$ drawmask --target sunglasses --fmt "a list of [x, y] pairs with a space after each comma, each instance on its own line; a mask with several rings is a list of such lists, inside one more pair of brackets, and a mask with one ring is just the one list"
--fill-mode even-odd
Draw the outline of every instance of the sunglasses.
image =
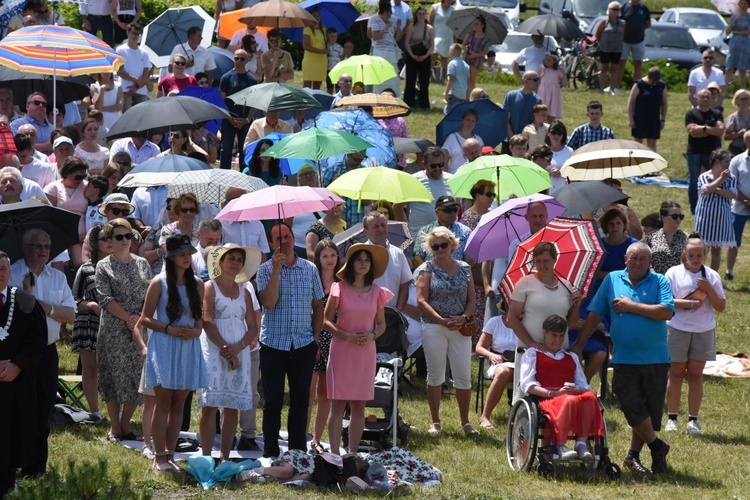
[[185, 214], [190, 213], [196, 213], [197, 211], [198, 210], [194, 207], [189, 207], [191, 208], [181, 208], [179, 209], [181, 213]]
[[485, 192], [484, 195], [485, 196], [489, 198], [494, 199], [496, 195], [494, 192]]
[[186, 136], [184, 136], [180, 133], [171, 133], [170, 136], [173, 140], [174, 139], [184, 138]]
[[562, 136], [564, 134], [560, 131], [554, 130], [556, 131], [549, 130], [548, 133], [548, 135]]
[[459, 212], [458, 211], [458, 207], [453, 206], [451, 207], [442, 208], [438, 209], [442, 211], [442, 212], [450, 214]]
[[76, 175], [73, 177], [75, 181], [83, 181], [86, 177], [86, 175], [84, 174], [82, 175]]
[[167, 205], [166, 208], [167, 211], [171, 211], [172, 210], [172, 206], [171, 205]]
[[444, 168], [445, 164], [444, 162], [440, 162], [442, 163], [438, 163], [428, 164], [428, 168], [435, 169], [440, 169]]
[[120, 216], [121, 215], [126, 216], [130, 214], [130, 210], [126, 208], [127, 209], [115, 208], [109, 208], [112, 214], [116, 216]]
[[186, 66], [187, 63], [184, 61], [175, 61], [173, 64], [177, 66]]
[[703, 57], [703, 60], [712, 60], [716, 59], [712, 56], [707, 56]]
[[535, 77], [531, 78], [527, 78], [526, 80], [535, 82], [539, 82], [540, 80], [540, 78], [538, 77]]
[[30, 102], [37, 106], [47, 107], [47, 102], [38, 100], [34, 100]]
[[49, 13], [49, 9], [45, 9], [47, 10], [41, 10], [37, 12], [40, 14], [45, 14]]
[[237, 61], [246, 61], [246, 58], [244, 57], [235, 57], [234, 60]]
[[133, 234], [131, 233], [128, 233], [124, 234], [112, 235], [114, 236], [112, 237], [118, 241], [123, 241], [123, 239], [127, 240], [129, 241], [133, 239]]
[[667, 217], [671, 217], [674, 220], [680, 220], [680, 221], [684, 219], [684, 214], [668, 214], [664, 215]]
[[435, 244], [431, 245], [431, 249], [434, 251], [438, 251], [440, 249], [445, 249], [449, 247], [449, 243], [448, 242], [444, 242], [440, 244]]

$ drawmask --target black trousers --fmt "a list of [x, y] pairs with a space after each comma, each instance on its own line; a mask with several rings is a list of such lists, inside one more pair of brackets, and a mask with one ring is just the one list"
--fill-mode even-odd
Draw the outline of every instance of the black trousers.
[[50, 420], [57, 396], [58, 378], [58, 365], [59, 361], [57, 349], [55, 344], [50, 344], [44, 350], [37, 368], [37, 381], [39, 412], [39, 418], [37, 424], [37, 448], [38, 452], [36, 460], [22, 468], [22, 475], [28, 477], [34, 476], [45, 473], [48, 459], [48, 439], [50, 432]]
[[418, 78], [419, 84], [419, 107], [422, 109], [430, 109], [429, 92], [429, 84], [431, 69], [431, 58], [418, 62], [405, 54], [406, 62], [406, 82], [404, 90], [404, 100], [410, 107], [414, 107], [415, 91], [415, 85]]
[[318, 347], [317, 343], [312, 342], [306, 346], [288, 351], [274, 349], [261, 343], [260, 356], [261, 378], [264, 398], [263, 413], [264, 457], [278, 457], [280, 453], [278, 442], [285, 391], [285, 381], [288, 380], [290, 401], [287, 424], [289, 449], [306, 450], [306, 435], [308, 400], [313, 368]]

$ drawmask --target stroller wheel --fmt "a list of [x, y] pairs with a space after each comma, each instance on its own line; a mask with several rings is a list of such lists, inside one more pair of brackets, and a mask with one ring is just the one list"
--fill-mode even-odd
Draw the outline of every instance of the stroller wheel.
[[537, 473], [544, 477], [546, 480], [554, 476], [555, 470], [554, 465], [549, 462], [541, 462], [536, 466]]
[[410, 427], [409, 424], [404, 423], [399, 427], [398, 436], [402, 446], [406, 446], [407, 445], [408, 437], [408, 432]]
[[616, 464], [611, 462], [606, 465], [605, 469], [605, 473], [609, 479], [615, 480], [619, 480], [621, 476], [621, 468]]

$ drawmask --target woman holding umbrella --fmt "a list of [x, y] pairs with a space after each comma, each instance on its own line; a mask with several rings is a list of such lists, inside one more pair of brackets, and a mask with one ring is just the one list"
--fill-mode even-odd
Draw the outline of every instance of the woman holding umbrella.
[[303, 87], [315, 89], [320, 89], [322, 82], [326, 80], [327, 60], [326, 37], [326, 29], [321, 23], [320, 12], [318, 8], [313, 8], [309, 12], [316, 21], [316, 25], [304, 27], [302, 41], [304, 52], [302, 63], [303, 79]]
[[405, 37], [406, 55], [405, 53], [406, 80], [404, 100], [410, 107], [414, 107], [414, 101], [417, 79], [419, 83], [419, 108], [424, 109], [430, 109], [429, 92], [430, 72], [434, 47], [434, 28], [427, 23], [427, 10], [421, 6], [416, 10], [414, 22], [407, 27]]
[[261, 139], [257, 144], [247, 167], [243, 171], [244, 174], [259, 178], [268, 184], [268, 186], [273, 186], [279, 184], [285, 184], [284, 177], [280, 167], [280, 163], [279, 159], [261, 155], [273, 145], [273, 141], [269, 139]]
[[484, 59], [490, 47], [489, 37], [485, 36], [486, 26], [486, 18], [482, 15], [477, 16], [472, 25], [473, 29], [468, 34], [463, 43], [464, 59], [469, 66], [470, 71], [467, 89], [467, 95], [470, 95], [476, 84], [478, 73], [484, 66]]

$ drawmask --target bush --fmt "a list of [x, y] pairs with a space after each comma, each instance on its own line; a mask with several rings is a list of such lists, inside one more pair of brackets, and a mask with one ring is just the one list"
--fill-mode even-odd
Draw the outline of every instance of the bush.
[[[686, 92], [689, 70], [685, 69], [681, 69], [674, 64], [670, 63], [664, 59], [660, 59], [654, 62], [643, 62], [643, 76], [647, 74], [649, 68], [653, 66], [657, 66], [661, 69], [662, 75], [662, 79], [667, 85], [668, 92]], [[634, 83], [633, 76], [633, 65], [630, 59], [626, 63], [622, 80], [621, 88], [630, 89]]]
[[517, 86], [519, 85], [518, 81], [513, 73], [509, 73], [498, 71], [491, 73], [487, 73], [484, 69], [477, 74], [477, 83], [494, 83], [505, 86]]
[[50, 472], [46, 477], [36, 480], [20, 481], [17, 490], [8, 494], [7, 499], [41, 500], [67, 498], [65, 499], [99, 499], [104, 500], [127, 499], [150, 499], [152, 495], [150, 491], [135, 491], [131, 485], [131, 474], [127, 469], [119, 480], [114, 479], [108, 474], [107, 460], [101, 457], [95, 465], [89, 462], [77, 463], [71, 458], [68, 462], [68, 468], [63, 477], [54, 466], [50, 466]]

